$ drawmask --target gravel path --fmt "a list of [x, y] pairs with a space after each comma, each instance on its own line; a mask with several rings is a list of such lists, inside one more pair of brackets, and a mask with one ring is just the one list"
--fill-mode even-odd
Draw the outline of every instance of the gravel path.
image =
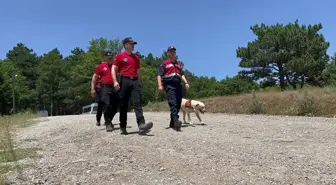
[[[247, 184], [269, 185], [278, 184], [309, 185], [336, 184], [336, 120], [324, 118], [234, 115], [216, 114], [205, 113], [203, 119], [207, 125], [184, 126], [180, 133], [167, 128], [169, 121], [169, 113], [145, 113], [146, 120], [154, 121], [154, 127], [148, 136], [141, 136], [137, 134], [119, 135], [119, 129], [110, 133], [94, 125], [95, 115], [62, 116], [48, 118], [49, 120], [21, 130], [17, 134], [17, 139], [23, 147], [40, 147], [43, 157], [37, 160], [34, 167], [24, 169], [22, 175], [25, 180], [20, 180], [15, 173], [10, 173], [7, 178], [15, 184], [74, 184], [117, 185], [121, 184], [152, 185], [198, 184], [202, 185]], [[134, 113], [129, 113], [128, 131], [137, 131]], [[197, 121], [196, 115], [192, 115], [192, 120]], [[118, 115], [114, 120], [118, 120]]]

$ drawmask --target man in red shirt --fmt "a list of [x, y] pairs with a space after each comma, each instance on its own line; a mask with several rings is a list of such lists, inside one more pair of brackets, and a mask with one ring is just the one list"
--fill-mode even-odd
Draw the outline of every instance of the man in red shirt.
[[95, 86], [97, 78], [99, 75], [101, 78], [101, 99], [104, 103], [104, 105], [103, 109], [106, 128], [106, 131], [109, 132], [113, 130], [112, 120], [117, 112], [118, 107], [119, 103], [119, 98], [118, 94], [114, 88], [113, 86], [114, 82], [111, 75], [111, 69], [113, 61], [113, 53], [110, 51], [106, 51], [105, 54], [105, 59], [102, 63], [98, 65], [92, 78], [91, 85], [91, 94], [94, 98], [96, 92], [95, 91]]
[[180, 62], [176, 60], [176, 49], [173, 45], [167, 48], [167, 54], [169, 58], [168, 60], [164, 60], [159, 67], [157, 79], [158, 85], [158, 89], [161, 93], [164, 89], [166, 93], [171, 114], [170, 117], [171, 118], [169, 127], [179, 131], [181, 127], [182, 123], [179, 119], [179, 115], [178, 114], [180, 110], [182, 99], [182, 79], [185, 84], [187, 89], [189, 89], [189, 85], [183, 72], [182, 67]]
[[[139, 57], [132, 53], [137, 42], [133, 41], [132, 37], [128, 37], [123, 40], [123, 44], [125, 51], [116, 55], [115, 58], [112, 69], [112, 75], [114, 83], [114, 88], [119, 91], [119, 95], [121, 100], [120, 109], [120, 122], [121, 134], [126, 135], [128, 134], [126, 130], [127, 122], [127, 114], [129, 99], [132, 101], [134, 108], [138, 126], [139, 128], [139, 134], [144, 134], [150, 131], [153, 126], [153, 122], [145, 123], [145, 119], [143, 115], [142, 102], [142, 87], [140, 79], [140, 61]], [[119, 83], [116, 76], [116, 75], [118, 71], [120, 74]]]

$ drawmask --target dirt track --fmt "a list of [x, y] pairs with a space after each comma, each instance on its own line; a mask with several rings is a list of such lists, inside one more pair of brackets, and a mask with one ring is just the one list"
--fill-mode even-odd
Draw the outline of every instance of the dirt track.
[[[209, 184], [213, 185], [236, 184], [256, 184], [260, 185], [281, 184], [317, 184], [336, 184], [336, 119], [297, 117], [258, 116], [209, 114], [202, 115], [206, 125], [187, 126], [182, 128], [182, 132], [177, 132], [167, 128], [169, 120], [169, 113], [145, 113], [146, 120], [155, 122], [150, 136], [141, 136], [137, 134], [132, 134], [125, 136], [119, 135], [119, 129], [109, 133], [94, 125], [94, 115], [88, 116], [75, 116], [53, 117], [46, 121], [30, 127], [18, 132], [17, 137], [24, 147], [41, 147], [43, 157], [37, 160], [35, 168], [25, 169], [22, 176], [26, 181], [20, 181], [13, 172], [7, 177], [15, 184], [31, 184], [35, 183], [44, 184], [103, 184], [116, 185], [121, 184], [154, 185], [163, 184], [168, 185], [183, 184]], [[129, 113], [129, 121], [128, 126], [133, 126], [127, 131], [137, 131], [134, 113]], [[192, 114], [192, 118], [196, 123], [197, 117]], [[118, 115], [114, 120], [118, 120]]]

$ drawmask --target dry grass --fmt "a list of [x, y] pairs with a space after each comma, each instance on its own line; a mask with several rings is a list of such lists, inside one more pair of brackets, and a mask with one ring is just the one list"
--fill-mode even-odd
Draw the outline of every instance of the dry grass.
[[28, 126], [35, 122], [31, 120], [36, 116], [28, 111], [27, 113], [23, 113], [11, 116], [0, 117], [0, 185], [4, 183], [4, 174], [5, 174], [12, 170], [16, 170], [21, 171], [20, 166], [15, 162], [29, 157], [37, 157], [37, 149], [33, 148], [29, 148], [25, 149], [21, 148], [16, 148], [13, 140], [12, 135], [16, 128]]
[[[302, 89], [295, 91], [287, 91], [281, 92], [277, 91], [259, 92], [253, 93], [219, 97], [215, 97], [203, 99], [198, 99], [205, 103], [207, 112], [218, 113], [248, 114], [258, 114], [281, 115], [293, 115], [316, 116], [332, 117], [332, 116], [336, 115], [336, 88], [308, 88], [306, 89]], [[147, 111], [170, 111], [167, 102], [161, 102], [159, 103], [150, 103], [143, 109]]]

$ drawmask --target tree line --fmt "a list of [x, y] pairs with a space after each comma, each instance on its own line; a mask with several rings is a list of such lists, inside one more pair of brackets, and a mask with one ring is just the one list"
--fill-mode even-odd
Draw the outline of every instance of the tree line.
[[[187, 91], [183, 91], [184, 97], [196, 99], [214, 96], [221, 96], [245, 93], [269, 87], [278, 87], [282, 90], [301, 88], [305, 85], [317, 86], [321, 87], [336, 84], [336, 52], [333, 58], [327, 55], [327, 50], [330, 44], [319, 31], [322, 29], [322, 24], [302, 25], [296, 19], [294, 23], [270, 25], [263, 24], [251, 26], [251, 31], [256, 35], [256, 39], [247, 43], [247, 46], [239, 46], [236, 51], [236, 56], [240, 59], [239, 67], [244, 68], [237, 75], [217, 81], [215, 77], [197, 76], [185, 68], [185, 74], [192, 87]], [[103, 51], [109, 49], [116, 53], [121, 52], [123, 47], [119, 38], [110, 39], [98, 38], [90, 41], [87, 51], [79, 47], [74, 48], [69, 56], [63, 56], [56, 47], [47, 53], [38, 55], [23, 43], [19, 43], [6, 53], [6, 58], [0, 61], [0, 111], [2, 115], [29, 109], [34, 111], [41, 110], [47, 110], [50, 115], [80, 114], [82, 107], [95, 101], [90, 95], [90, 82], [95, 68], [103, 59]], [[166, 101], [165, 93], [158, 93], [156, 78], [158, 66], [167, 57], [164, 51], [161, 56], [154, 56], [150, 53], [146, 56], [136, 52], [141, 58], [141, 70], [143, 85], [143, 103]]]

